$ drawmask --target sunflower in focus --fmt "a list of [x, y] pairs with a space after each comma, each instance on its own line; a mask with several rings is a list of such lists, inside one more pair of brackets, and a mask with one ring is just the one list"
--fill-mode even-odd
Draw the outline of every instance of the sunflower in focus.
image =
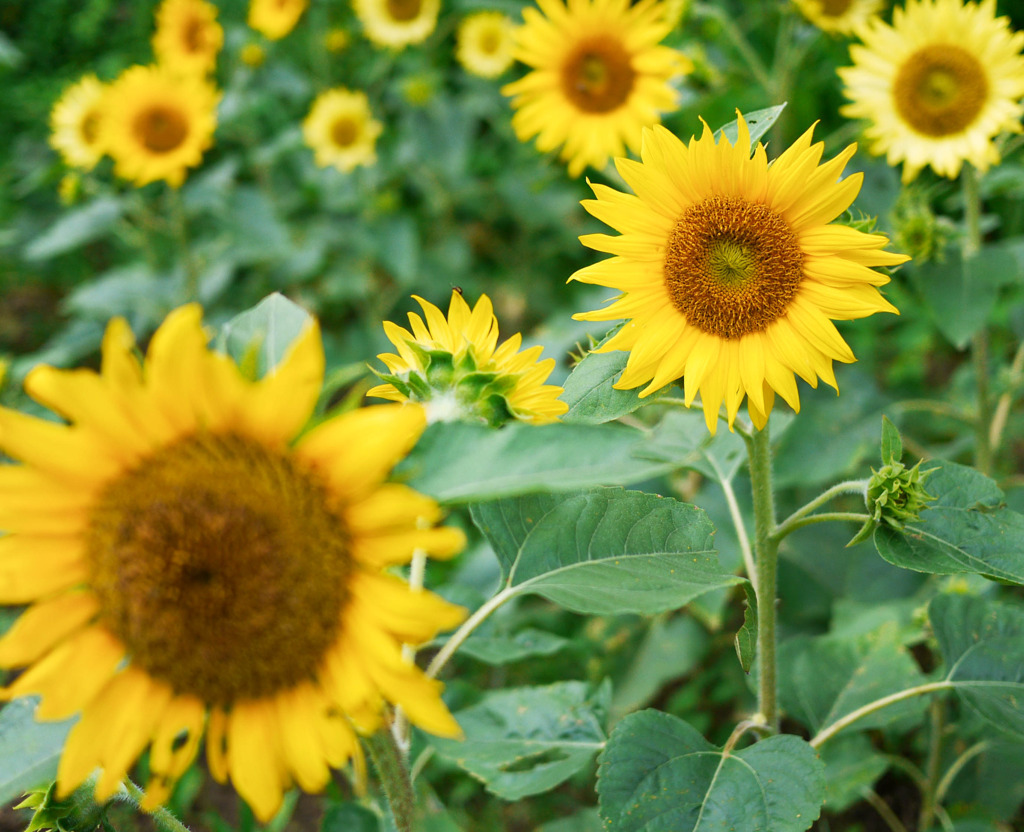
[[793, 0], [805, 17], [821, 30], [832, 33], [851, 35], [860, 26], [881, 12], [884, 0]]
[[131, 67], [110, 85], [103, 101], [99, 143], [115, 160], [115, 172], [123, 178], [131, 180], [139, 187], [160, 179], [166, 180], [173, 187], [181, 186], [188, 168], [200, 165], [204, 151], [212, 144], [219, 94], [211, 84], [196, 75], [181, 76], [161, 65]]
[[864, 42], [850, 47], [853, 66], [838, 69], [850, 102], [840, 110], [845, 116], [870, 120], [865, 132], [872, 153], [886, 156], [889, 165], [903, 164], [903, 183], [910, 182], [927, 165], [943, 177], [956, 178], [965, 160], [982, 171], [999, 162], [1000, 156], [992, 140], [1002, 131], [1019, 132], [1024, 92], [1024, 34], [1011, 31], [1007, 17], [997, 18], [995, 0], [966, 4], [958, 0], [907, 0], [906, 7], [894, 9], [892, 26], [876, 18], [858, 32]]
[[440, 0], [353, 0], [353, 6], [368, 38], [378, 46], [398, 49], [424, 41], [435, 30], [440, 7]]
[[385, 332], [398, 352], [377, 355], [389, 370], [387, 374], [377, 374], [386, 382], [369, 390], [366, 395], [398, 402], [421, 402], [426, 406], [429, 421], [479, 420], [497, 426], [513, 419], [539, 425], [552, 422], [567, 411], [568, 405], [558, 399], [563, 388], [543, 383], [555, 367], [554, 359], [539, 360], [543, 348], [539, 345], [520, 351], [522, 339], [518, 332], [498, 346], [498, 324], [489, 298], [483, 294], [472, 309], [457, 290], [452, 293], [447, 319], [438, 307], [415, 295], [426, 321], [415, 313], [408, 313], [410, 330], [389, 322], [384, 323]]
[[102, 113], [101, 105], [106, 88], [95, 75], [87, 75], [66, 90], [52, 108], [50, 119], [51, 134], [49, 140], [52, 147], [60, 153], [68, 166], [90, 171], [103, 156], [103, 149], [99, 139], [99, 125]]
[[769, 166], [763, 145], [758, 143], [751, 158], [749, 130], [741, 115], [735, 147], [724, 135], [718, 143], [705, 123], [702, 137], [685, 144], [661, 126], [645, 130], [641, 162], [618, 159], [616, 168], [635, 193], [627, 194], [602, 185], [592, 185], [597, 198], [582, 203], [592, 215], [624, 233], [617, 237], [597, 233], [580, 238], [589, 248], [617, 255], [578, 271], [570, 279], [611, 287], [622, 293], [609, 307], [573, 316], [587, 321], [627, 320], [599, 351], [630, 350], [627, 366], [614, 387], [628, 390], [646, 383], [642, 398], [682, 378], [687, 407], [700, 395], [707, 425], [714, 434], [723, 402], [730, 427], [745, 396], [752, 423], [760, 430], [766, 423], [777, 392], [795, 411], [800, 409], [795, 375], [816, 388], [818, 377], [837, 389], [832, 361], [852, 362], [856, 359], [830, 319], [851, 320], [883, 311], [899, 313], [876, 289], [890, 279], [872, 267], [902, 264], [908, 257], [883, 250], [888, 238], [829, 223], [848, 208], [861, 187], [862, 173], [838, 178], [857, 147], [853, 145], [820, 166], [823, 143], [811, 144], [812, 127]]
[[360, 165], [371, 165], [376, 161], [375, 144], [383, 129], [381, 123], [373, 119], [365, 93], [337, 88], [320, 94], [314, 102], [302, 126], [305, 143], [314, 150], [316, 163], [322, 167], [333, 166], [347, 173]]
[[434, 526], [440, 512], [435, 502], [405, 486], [384, 481], [426, 426], [422, 408], [408, 404], [371, 407], [327, 419], [303, 433], [320, 393], [325, 363], [318, 327], [309, 325], [270, 375], [253, 383], [226, 356], [209, 351], [198, 305], [174, 311], [153, 336], [144, 363], [135, 358], [133, 337], [123, 319], [111, 321], [103, 341], [101, 373], [37, 368], [25, 380], [30, 395], [71, 422], [65, 425], [0, 408], [1, 450], [22, 464], [0, 466], [0, 603], [30, 605], [0, 641], [0, 667], [25, 669], [3, 692], [7, 698], [39, 694], [38, 719], [58, 720], [81, 714], [66, 741], [57, 772], [58, 797], [68, 795], [100, 767], [96, 798], [109, 799], [136, 759], [148, 748], [150, 777], [143, 809], [159, 806], [194, 759], [203, 735], [209, 768], [216, 780], [230, 781], [264, 823], [274, 815], [291, 783], [315, 792], [330, 782], [330, 768], [362, 761], [357, 735], [378, 729], [387, 703], [399, 705], [412, 722], [433, 733], [450, 736], [460, 731], [440, 698], [440, 685], [402, 658], [401, 644], [428, 640], [462, 620], [463, 611], [383, 570], [407, 562], [417, 548], [437, 557], [453, 556], [465, 542], [458, 529]]
[[153, 40], [153, 50], [159, 62], [178, 71], [205, 74], [213, 71], [216, 65], [217, 56], [223, 44], [223, 30], [217, 22], [217, 8], [204, 0], [164, 0], [156, 14], [157, 28]]
[[308, 0], [250, 0], [247, 22], [249, 27], [258, 31], [271, 40], [279, 40], [292, 31], [308, 5]]
[[505, 72], [512, 64], [514, 60], [513, 54], [515, 25], [509, 17], [501, 12], [493, 11], [486, 11], [469, 15], [460, 23], [457, 34], [456, 56], [461, 65], [469, 72], [484, 78], [494, 78]]
[[665, 4], [657, 0], [641, 0], [633, 6], [628, 0], [570, 0], [568, 6], [560, 0], [539, 0], [540, 11], [530, 8], [523, 10], [525, 24], [517, 28], [515, 57], [534, 69], [523, 78], [503, 87], [502, 94], [513, 97], [513, 127], [520, 142], [536, 137], [536, 147], [543, 153], [561, 147], [560, 158], [568, 163], [569, 176], [578, 177], [586, 166], [603, 167], [611, 157], [639, 149], [642, 128], [660, 122], [660, 113], [675, 109], [678, 95], [671, 85], [674, 78], [692, 69], [692, 64], [680, 53], [659, 43], [670, 31]]

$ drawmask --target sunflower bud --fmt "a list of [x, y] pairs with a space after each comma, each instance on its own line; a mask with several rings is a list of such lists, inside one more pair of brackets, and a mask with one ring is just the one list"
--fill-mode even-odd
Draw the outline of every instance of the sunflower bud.
[[22, 802], [16, 805], [15, 809], [33, 809], [33, 815], [24, 832], [33, 832], [51, 830], [66, 832], [89, 832], [101, 826], [104, 810], [93, 798], [94, 781], [90, 779], [87, 783], [77, 789], [64, 799], [58, 799], [56, 795], [56, 783], [52, 783], [47, 787], [36, 789], [26, 793]]

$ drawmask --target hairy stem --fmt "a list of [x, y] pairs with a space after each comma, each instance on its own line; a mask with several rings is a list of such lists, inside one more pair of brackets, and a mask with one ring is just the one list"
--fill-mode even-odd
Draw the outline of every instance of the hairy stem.
[[[988, 333], [983, 325], [972, 337], [972, 360], [974, 365], [976, 389], [975, 456], [975, 466], [984, 474], [990, 473], [992, 466], [992, 450], [989, 433], [992, 416], [989, 382]], [[962, 174], [963, 195], [965, 210], [965, 237], [962, 244], [963, 278], [966, 293], [971, 291], [971, 263], [981, 249], [981, 203], [977, 170], [971, 165], [965, 163]]]
[[[804, 525], [808, 525], [808, 522], [800, 522], [818, 508], [836, 496], [843, 494], [854, 493], [865, 494], [868, 484], [868, 480], [852, 480], [839, 483], [831, 487], [794, 512], [775, 529], [773, 536], [780, 541], [789, 534]], [[834, 513], [833, 516], [819, 515], [821, 519], [807, 518], [811, 522], [822, 522], [826, 519], [850, 519], [862, 515], [848, 515], [844, 513]], [[840, 518], [834, 515], [841, 514]]]
[[[157, 827], [167, 832], [189, 832], [189, 828], [179, 820], [167, 809], [160, 807], [150, 813]], [[129, 778], [125, 777], [122, 782], [122, 791], [115, 796], [141, 810], [141, 804], [145, 797], [145, 792]]]
[[399, 748], [391, 731], [385, 729], [377, 732], [364, 740], [379, 777], [393, 817], [395, 826], [398, 832], [412, 832], [415, 828], [415, 796], [411, 780], [403, 754]]

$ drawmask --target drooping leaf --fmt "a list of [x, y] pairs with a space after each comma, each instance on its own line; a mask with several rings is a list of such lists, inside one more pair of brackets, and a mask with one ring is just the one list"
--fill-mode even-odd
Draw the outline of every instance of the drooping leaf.
[[599, 809], [608, 832], [698, 832], [705, 830], [743, 830], [747, 832], [804, 832], [818, 817], [825, 794], [824, 766], [811, 746], [794, 735], [777, 735], [740, 750], [725, 754], [682, 720], [662, 712], [649, 710], [626, 716], [615, 728], [600, 759], [598, 786]]
[[216, 346], [235, 359], [244, 370], [249, 370], [257, 377], [261, 377], [276, 366], [284, 356], [291, 344], [310, 323], [312, 318], [308, 312], [276, 291], [265, 298], [253, 308], [239, 314], [221, 326]]
[[595, 614], [639, 613], [652, 614], [682, 607], [692, 599], [712, 589], [739, 583], [742, 579], [721, 570], [712, 542], [713, 527], [702, 509], [673, 499], [612, 488], [598, 488], [567, 494], [543, 494], [474, 505], [471, 510], [473, 520], [489, 540], [501, 563], [505, 587], [524, 593], [535, 593], [576, 612]]
[[27, 790], [44, 784], [55, 777], [58, 763], [68, 731], [74, 723], [74, 719], [57, 722], [37, 722], [34, 717], [37, 701], [33, 698], [22, 698], [11, 701], [0, 709], [0, 803], [6, 804]]
[[610, 686], [605, 684], [594, 690], [586, 683], [570, 681], [541, 687], [510, 688], [486, 694], [480, 702], [454, 714], [465, 735], [463, 741], [431, 737], [429, 742], [443, 756], [455, 762], [484, 783], [489, 791], [509, 801], [551, 790], [587, 764], [604, 745], [606, 737], [604, 729], [610, 698]]

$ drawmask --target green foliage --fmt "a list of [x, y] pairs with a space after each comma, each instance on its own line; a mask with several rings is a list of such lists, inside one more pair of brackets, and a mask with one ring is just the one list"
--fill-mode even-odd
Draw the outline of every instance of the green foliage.
[[12, 701], [0, 710], [0, 802], [9, 802], [23, 792], [39, 787], [55, 776], [58, 762], [66, 737], [74, 720], [52, 723], [37, 723], [34, 718], [36, 702], [28, 698]]

